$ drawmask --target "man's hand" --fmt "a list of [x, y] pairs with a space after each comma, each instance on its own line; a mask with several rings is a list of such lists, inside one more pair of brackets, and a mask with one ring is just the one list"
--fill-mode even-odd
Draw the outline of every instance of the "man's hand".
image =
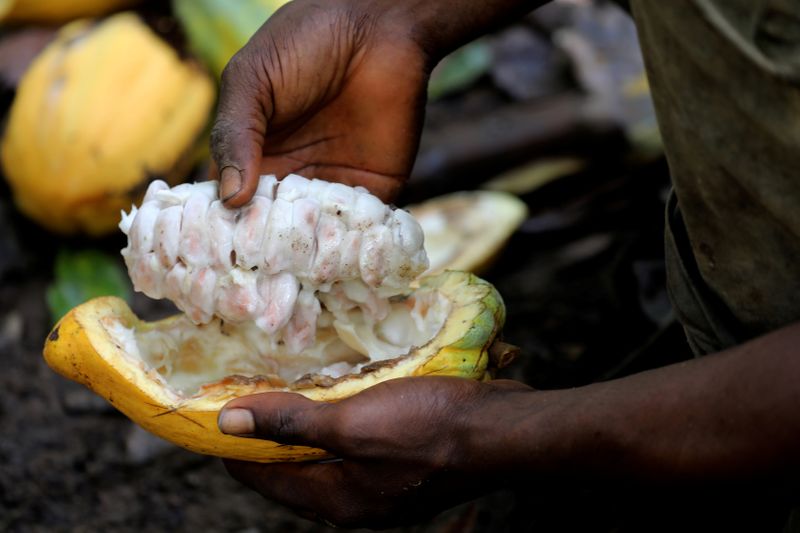
[[555, 480], [600, 483], [604, 486], [683, 487], [702, 492], [755, 490], [763, 495], [773, 489], [796, 498], [800, 464], [800, 389], [796, 386], [800, 379], [800, 327], [800, 322], [718, 354], [616, 380], [570, 389], [538, 392], [510, 380], [481, 383], [455, 378], [405, 378], [384, 383], [336, 404], [315, 403], [296, 394], [270, 393], [230, 401], [219, 422], [225, 432], [324, 448], [343, 460], [336, 463], [263, 465], [229, 462], [228, 468], [235, 477], [262, 493], [310, 517], [345, 525], [385, 526], [414, 521], [498, 486], [536, 482], [538, 486]]
[[[309, 518], [349, 527], [385, 527], [418, 521], [449, 507], [497, 487], [499, 473], [493, 471], [493, 457], [479, 449], [484, 438], [499, 440], [488, 436], [492, 429], [501, 429], [518, 410], [515, 406], [531, 394], [532, 389], [514, 381], [497, 381], [486, 384], [458, 378], [423, 377], [399, 379], [383, 383], [337, 403], [313, 402], [300, 395], [288, 393], [268, 393], [241, 398], [230, 402], [220, 416], [220, 427], [225, 432], [326, 449], [341, 459], [333, 462], [289, 464], [262, 464], [227, 461], [226, 466], [235, 478], [267, 497], [283, 504]], [[495, 445], [492, 452], [501, 455], [505, 452]]]
[[210, 141], [214, 164], [210, 176], [221, 179], [220, 195], [227, 207], [240, 207], [253, 197], [261, 173], [274, 173], [280, 178], [291, 172], [317, 178], [363, 186], [386, 201], [396, 196], [412, 167], [419, 141], [428, 77], [436, 62], [451, 51], [491, 29], [516, 18], [544, 2], [544, 0], [462, 0], [443, 2], [427, 0], [294, 0], [276, 12], [231, 61], [223, 73], [218, 112]]
[[275, 173], [279, 178], [294, 172], [310, 177], [364, 186], [384, 200], [392, 200], [411, 170], [419, 139], [429, 68], [427, 56], [411, 35], [413, 25], [405, 20], [400, 10], [373, 7], [380, 2], [342, 0], [296, 0], [278, 11], [231, 61], [223, 73], [218, 114], [212, 133], [213, 178], [221, 178], [220, 197], [229, 208], [246, 204], [254, 194], [260, 173]]

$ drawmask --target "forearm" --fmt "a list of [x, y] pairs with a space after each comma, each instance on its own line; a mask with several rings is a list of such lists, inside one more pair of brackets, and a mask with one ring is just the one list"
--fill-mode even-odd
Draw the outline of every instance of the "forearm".
[[[655, 485], [674, 483], [744, 481], [754, 479], [789, 480], [797, 475], [800, 454], [800, 323], [722, 353], [617, 380], [569, 390], [519, 393], [514, 401], [518, 407], [508, 409], [503, 418], [495, 415], [494, 428], [483, 427], [474, 434], [505, 435], [496, 467], [499, 471], [518, 472], [543, 474], [572, 475], [576, 479]], [[487, 456], [498, 455], [488, 440], [478, 439], [477, 444]]]

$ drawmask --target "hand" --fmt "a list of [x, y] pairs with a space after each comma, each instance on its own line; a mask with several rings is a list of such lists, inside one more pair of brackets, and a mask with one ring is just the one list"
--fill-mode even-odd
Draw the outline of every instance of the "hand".
[[[422, 377], [393, 380], [378, 385], [337, 403], [315, 402], [293, 393], [266, 393], [232, 400], [220, 415], [220, 429], [225, 432], [326, 449], [342, 460], [335, 462], [264, 464], [226, 460], [226, 466], [233, 477], [265, 496], [287, 506], [303, 516], [339, 526], [380, 528], [421, 521], [442, 510], [495, 488], [501, 483], [493, 455], [503, 454], [498, 436], [488, 436], [519, 414], [515, 407], [533, 390], [515, 381], [478, 382], [457, 378]], [[484, 437], [491, 443], [490, 450], [482, 447]]]
[[364, 186], [385, 200], [393, 199], [410, 172], [418, 145], [428, 75], [431, 67], [422, 49], [409, 34], [412, 24], [406, 21], [402, 11], [363, 0], [295, 0], [275, 13], [231, 61], [223, 73], [218, 112], [211, 139], [213, 161], [212, 178], [221, 178], [220, 196], [228, 207], [238, 207], [252, 199], [261, 173], [274, 173], [280, 178], [294, 171], [305, 176]]

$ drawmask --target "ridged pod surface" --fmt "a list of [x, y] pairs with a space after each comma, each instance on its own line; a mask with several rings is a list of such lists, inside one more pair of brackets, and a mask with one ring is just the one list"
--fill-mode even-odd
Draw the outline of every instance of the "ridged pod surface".
[[215, 315], [231, 323], [252, 322], [296, 353], [312, 344], [321, 308], [319, 300], [338, 317], [356, 308], [378, 321], [387, 316], [389, 297], [403, 293], [411, 282], [428, 267], [421, 227], [407, 212], [387, 206], [363, 188], [290, 175], [279, 182], [274, 176], [262, 176], [254, 198], [245, 206], [236, 210], [226, 209], [218, 199], [217, 182], [185, 184], [170, 189], [163, 181], [152, 182], [140, 207], [124, 215], [119, 227], [128, 237], [128, 245], [122, 252], [135, 288], [153, 298], [169, 298], [197, 324], [208, 323]]
[[[161, 437], [195, 452], [250, 461], [268, 462], [318, 459], [327, 455], [324, 450], [285, 445], [259, 439], [240, 438], [220, 433], [216, 424], [219, 411], [226, 402], [235, 397], [273, 390], [291, 390], [315, 400], [334, 401], [343, 399], [381, 382], [400, 377], [447, 375], [481, 380], [489, 378], [489, 350], [504, 322], [505, 311], [501, 297], [490, 284], [470, 274], [459, 272], [449, 272], [423, 280], [411, 296], [420, 291], [432, 291], [449, 303], [449, 312], [439, 332], [424, 345], [412, 348], [404, 355], [372, 365], [336, 379], [302, 379], [285, 386], [274, 386], [264, 377], [239, 378], [229, 377], [190, 396], [176, 395], [155, 370], [142, 364], [120, 339], [112, 334], [115, 324], [130, 328], [141, 334], [156, 330], [168, 332], [181, 322], [181, 316], [152, 323], [140, 321], [122, 300], [108, 297], [92, 300], [72, 310], [53, 329], [46, 342], [44, 352], [47, 363], [57, 372], [88, 387], [144, 428]], [[194, 347], [195, 337], [185, 332], [181, 341], [188, 347]]]
[[120, 13], [96, 24], [85, 20], [74, 22], [62, 28], [57, 37], [35, 60], [21, 81], [10, 111], [8, 125], [2, 141], [2, 163], [17, 204], [24, 213], [52, 231], [65, 234], [82, 232], [97, 236], [113, 231], [117, 224], [119, 211], [138, 199], [152, 176], [183, 176], [191, 162], [188, 156], [207, 123], [215, 95], [214, 82], [194, 64], [182, 61], [174, 50], [147, 27], [134, 13]]

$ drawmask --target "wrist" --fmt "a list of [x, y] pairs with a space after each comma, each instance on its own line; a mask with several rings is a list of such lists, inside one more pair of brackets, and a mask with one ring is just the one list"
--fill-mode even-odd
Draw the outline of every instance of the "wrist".
[[522, 386], [510, 388], [500, 387], [490, 383], [482, 386], [487, 388], [480, 401], [462, 415], [459, 423], [460, 433], [452, 440], [458, 444], [452, 469], [483, 478], [488, 483], [496, 487], [513, 485], [530, 479], [530, 474], [535, 473], [537, 477], [546, 476], [550, 473], [563, 475], [561, 468], [568, 453], [568, 441], [576, 437], [571, 434], [574, 425], [570, 418], [575, 416], [575, 412], [566, 405], [560, 391], [538, 391]]
[[428, 58], [431, 68], [445, 56], [465, 44], [493, 30], [522, 16], [550, 0], [495, 0], [488, 2], [484, 0], [393, 0], [375, 0], [373, 6], [374, 12], [394, 30], [414, 41]]
[[619, 420], [619, 413], [608, 406], [604, 384], [598, 384], [579, 388], [548, 391], [537, 391], [529, 388], [499, 391], [487, 394], [484, 402], [464, 418], [464, 444], [458, 456], [461, 463], [454, 468], [462, 468], [469, 473], [482, 476], [486, 481], [498, 487], [530, 482], [532, 474], [539, 480], [563, 482], [568, 481], [607, 480], [617, 469], [613, 465], [625, 460], [623, 451], [629, 436], [624, 433], [625, 423]]

